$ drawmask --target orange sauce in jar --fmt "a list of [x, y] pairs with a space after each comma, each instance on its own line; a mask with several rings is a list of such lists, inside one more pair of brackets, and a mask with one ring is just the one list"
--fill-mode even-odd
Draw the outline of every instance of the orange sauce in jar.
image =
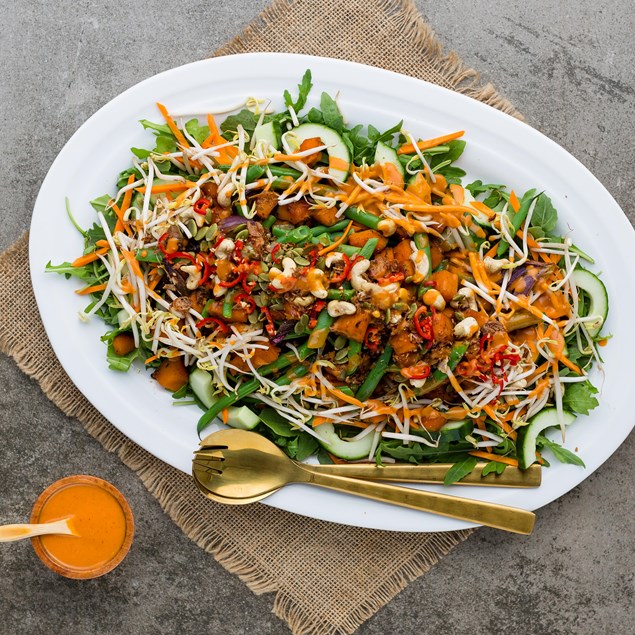
[[126, 500], [114, 486], [96, 477], [79, 475], [66, 478], [58, 481], [45, 490], [36, 503], [31, 516], [31, 522], [44, 523], [70, 518], [70, 525], [75, 535], [45, 535], [32, 539], [37, 554], [47, 566], [63, 576], [74, 578], [93, 578], [108, 572], [118, 565], [129, 550], [134, 529], [132, 515]]

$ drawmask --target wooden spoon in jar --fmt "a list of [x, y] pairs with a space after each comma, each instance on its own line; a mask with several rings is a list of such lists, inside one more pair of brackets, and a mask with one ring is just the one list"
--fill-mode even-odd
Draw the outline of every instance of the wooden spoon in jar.
[[42, 535], [50, 534], [73, 535], [77, 535], [72, 527], [71, 518], [67, 518], [58, 521], [39, 524], [13, 524], [0, 526], [0, 542], [10, 542]]

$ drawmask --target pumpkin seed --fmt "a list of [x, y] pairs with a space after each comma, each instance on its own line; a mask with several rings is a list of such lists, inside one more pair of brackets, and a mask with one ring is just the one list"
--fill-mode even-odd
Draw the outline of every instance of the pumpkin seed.
[[335, 340], [334, 345], [335, 350], [339, 350], [343, 348], [347, 341], [346, 337], [339, 335]]
[[297, 264], [302, 266], [306, 266], [310, 265], [310, 261], [303, 256], [299, 255], [294, 258], [294, 260]]
[[189, 219], [186, 224], [186, 226], [192, 236], [196, 235], [198, 231], [198, 227], [195, 220], [193, 219]]
[[218, 227], [216, 224], [212, 224], [207, 230], [205, 236], [206, 240], [211, 241], [216, 238], [218, 231]]
[[305, 326], [299, 321], [294, 325], [294, 332], [296, 335], [300, 335], [304, 334], [305, 330]]
[[341, 363], [347, 360], [348, 356], [348, 346], [337, 351], [335, 355], [334, 359], [336, 363]]
[[259, 321], [259, 317], [257, 313], [254, 312], [248, 315], [248, 320], [250, 324], [255, 324]]
[[195, 235], [195, 240], [200, 241], [202, 241], [205, 237], [208, 230], [208, 228], [206, 227], [201, 227], [203, 228], [199, 229]]
[[249, 235], [249, 230], [245, 228], [236, 233], [235, 238], [237, 240], [245, 240]]
[[269, 266], [263, 261], [260, 262], [261, 270], [261, 271], [265, 273], [266, 274], [269, 270]]

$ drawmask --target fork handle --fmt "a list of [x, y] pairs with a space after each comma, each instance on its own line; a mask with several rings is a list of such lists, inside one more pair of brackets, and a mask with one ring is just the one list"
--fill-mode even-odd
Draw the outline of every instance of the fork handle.
[[515, 533], [529, 535], [533, 528], [536, 517], [533, 513], [522, 509], [481, 501], [452, 496], [444, 494], [397, 486], [322, 473], [306, 465], [298, 466], [297, 481], [345, 492], [370, 499], [459, 519]]

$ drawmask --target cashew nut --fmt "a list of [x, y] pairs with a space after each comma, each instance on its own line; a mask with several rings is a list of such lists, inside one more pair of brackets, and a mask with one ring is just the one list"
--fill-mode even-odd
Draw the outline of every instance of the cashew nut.
[[220, 280], [217, 275], [214, 278], [213, 296], [218, 298], [226, 294], [228, 288], [223, 286], [219, 285]]
[[441, 311], [445, 309], [446, 303], [441, 293], [435, 289], [430, 289], [426, 291], [422, 298], [425, 304], [436, 309], [436, 310]]
[[282, 261], [283, 271], [273, 266], [268, 273], [271, 284], [275, 289], [283, 291], [289, 291], [293, 286], [294, 281], [288, 279], [292, 278], [297, 266], [294, 260], [286, 256]]
[[400, 287], [398, 283], [392, 283], [385, 286], [381, 286], [366, 279], [363, 276], [370, 266], [370, 261], [366, 259], [362, 259], [353, 265], [351, 272], [351, 284], [355, 290], [365, 292], [372, 296], [380, 294], [391, 296], [395, 294], [399, 291]]
[[499, 272], [503, 269], [505, 265], [508, 265], [510, 261], [506, 258], [502, 259], [495, 259], [491, 257], [487, 256], [483, 260], [485, 267], [486, 271], [491, 274], [495, 274]]
[[325, 261], [325, 267], [329, 268], [336, 262], [343, 260], [344, 254], [340, 252], [331, 252], [326, 256]]
[[412, 249], [410, 260], [415, 264], [415, 272], [413, 276], [413, 283], [421, 283], [428, 275], [430, 268], [430, 262], [424, 250], [418, 250], [413, 240], [409, 242]]
[[227, 208], [231, 206], [231, 194], [236, 190], [236, 185], [232, 182], [231, 182], [218, 191], [217, 196], [217, 200], [218, 204], [222, 207]]
[[458, 339], [465, 339], [475, 334], [479, 329], [479, 325], [475, 318], [471, 317], [467, 317], [455, 325], [454, 330], [454, 336]]
[[397, 228], [396, 223], [391, 219], [383, 219], [377, 224], [377, 228], [386, 238], [394, 234]]
[[189, 265], [181, 267], [182, 271], [188, 274], [188, 277], [186, 282], [186, 286], [188, 290], [193, 290], [197, 288], [200, 282], [201, 278], [201, 272], [198, 266], [191, 264], [193, 265]]
[[343, 315], [351, 315], [355, 313], [357, 309], [355, 305], [349, 302], [336, 300], [333, 300], [328, 303], [327, 308], [328, 314], [332, 317], [339, 317]]
[[450, 305], [453, 308], [457, 309], [462, 308], [465, 303], [470, 310], [478, 311], [478, 306], [475, 297], [474, 291], [467, 287], [461, 287], [458, 291], [456, 296], [451, 300]]
[[326, 276], [322, 269], [314, 268], [309, 270], [307, 277], [307, 286], [313, 296], [319, 299], [323, 299], [327, 297], [328, 293], [325, 286]]
[[215, 250], [214, 254], [217, 259], [225, 259], [231, 254], [232, 254], [235, 248], [235, 245], [234, 241], [226, 237]]
[[293, 300], [293, 304], [305, 308], [312, 304], [315, 300], [314, 297], [310, 296], [298, 296]]
[[182, 222], [184, 222], [190, 219], [193, 219], [199, 229], [206, 223], [205, 215], [194, 213], [192, 206], [179, 214], [179, 217]]

